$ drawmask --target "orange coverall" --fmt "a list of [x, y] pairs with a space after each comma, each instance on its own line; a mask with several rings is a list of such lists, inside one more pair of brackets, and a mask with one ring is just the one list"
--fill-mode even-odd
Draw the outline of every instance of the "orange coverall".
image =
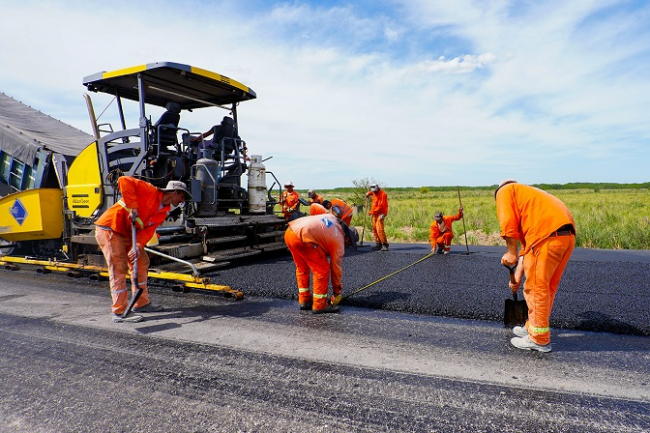
[[[329, 214], [302, 217], [290, 222], [285, 234], [285, 241], [293, 257], [296, 267], [296, 276], [299, 294], [299, 303], [304, 304], [313, 300], [312, 310], [320, 310], [327, 307], [328, 287], [331, 273], [331, 278], [334, 297], [342, 292], [342, 260], [344, 253], [344, 233], [336, 218]], [[313, 272], [313, 299], [310, 290], [310, 272]], [[326, 256], [330, 257], [329, 263]]]
[[462, 213], [459, 211], [457, 215], [451, 216], [443, 216], [442, 222], [444, 226], [442, 231], [439, 225], [435, 219], [430, 226], [430, 236], [429, 238], [432, 248], [443, 247], [445, 251], [450, 251], [451, 242], [454, 236], [453, 234], [452, 225], [453, 221], [457, 221], [462, 217]]
[[328, 211], [325, 207], [318, 203], [312, 203], [310, 206], [310, 215], [317, 215], [324, 214], [328, 213]]
[[[95, 236], [106, 260], [109, 274], [109, 281], [112, 299], [112, 310], [114, 314], [120, 315], [126, 310], [128, 303], [128, 292], [126, 284], [126, 275], [128, 270], [132, 272], [133, 264], [128, 258], [128, 252], [133, 248], [131, 235], [132, 229], [130, 214], [132, 209], [138, 209], [139, 216], [136, 222], [136, 242], [138, 250], [138, 285], [143, 290], [134, 307], [143, 307], [149, 303], [147, 280], [149, 260], [144, 248], [148, 241], [154, 236], [156, 229], [167, 217], [170, 211], [170, 205], [163, 206], [161, 200], [164, 193], [149, 183], [127, 176], [118, 178], [118, 185], [123, 198], [103, 213], [95, 223], [96, 227]], [[136, 287], [132, 280], [132, 292], [135, 293]]]
[[340, 199], [332, 199], [331, 202], [331, 207], [332, 213], [340, 219], [344, 221], [347, 226], [350, 226], [351, 220], [353, 216], [353, 208], [344, 201]]
[[314, 203], [323, 204], [324, 199], [323, 196], [322, 196], [318, 194], [314, 194], [314, 197], [308, 200], [310, 204]]
[[[289, 191], [285, 190], [282, 194], [280, 202], [285, 219], [288, 220], [292, 217], [297, 209], [295, 208], [299, 202], [299, 194], [295, 190]], [[291, 211], [288, 209], [292, 209]]]
[[387, 237], [385, 231], [384, 219], [388, 212], [388, 202], [386, 193], [381, 188], [375, 194], [371, 191], [365, 193], [367, 197], [372, 197], [372, 201], [369, 215], [371, 215], [372, 219], [373, 236], [377, 245], [388, 245]]
[[[550, 325], [549, 321], [555, 295], [564, 271], [575, 246], [575, 222], [570, 212], [564, 203], [550, 194], [533, 187], [512, 182], [499, 189], [496, 196], [497, 215], [501, 228], [501, 237], [516, 239], [523, 245], [518, 255], [523, 256], [523, 263], [526, 280], [524, 286], [524, 294], [529, 310], [529, 316], [526, 326], [531, 340], [540, 345], [550, 344]], [[561, 233], [557, 230], [567, 225], [571, 227], [573, 234]]]

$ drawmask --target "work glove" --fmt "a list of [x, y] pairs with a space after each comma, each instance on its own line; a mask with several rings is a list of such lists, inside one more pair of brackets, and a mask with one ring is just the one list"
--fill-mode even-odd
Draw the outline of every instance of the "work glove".
[[379, 220], [383, 220], [385, 217], [385, 215], [384, 214], [380, 214], [379, 216]]
[[331, 296], [330, 300], [330, 304], [334, 306], [338, 305], [341, 301], [342, 299], [342, 295], [340, 294], [336, 295]]
[[294, 212], [295, 209], [292, 207], [288, 207], [287, 210], [287, 212]]

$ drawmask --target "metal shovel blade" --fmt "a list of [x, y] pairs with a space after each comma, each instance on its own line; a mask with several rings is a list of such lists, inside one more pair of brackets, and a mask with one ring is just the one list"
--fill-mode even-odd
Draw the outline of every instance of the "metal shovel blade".
[[525, 300], [517, 300], [517, 294], [513, 292], [513, 299], [505, 299], [504, 316], [504, 325], [511, 328], [517, 326], [524, 326], [528, 317], [528, 308]]

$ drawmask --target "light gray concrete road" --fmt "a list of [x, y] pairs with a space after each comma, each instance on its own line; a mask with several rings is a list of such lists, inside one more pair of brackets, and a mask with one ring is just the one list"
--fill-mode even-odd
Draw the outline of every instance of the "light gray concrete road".
[[200, 293], [179, 295], [154, 288], [153, 296], [167, 311], [147, 315], [147, 320], [137, 324], [113, 324], [109, 317], [109, 298], [107, 284], [29, 272], [0, 272], [0, 432], [385, 432], [650, 432], [650, 341], [647, 337], [571, 330], [554, 331], [554, 353], [543, 354], [520, 351], [509, 346], [510, 332], [497, 322], [446, 318], [347, 306], [341, 315], [316, 315], [298, 311], [295, 301], [250, 296], [239, 303]]

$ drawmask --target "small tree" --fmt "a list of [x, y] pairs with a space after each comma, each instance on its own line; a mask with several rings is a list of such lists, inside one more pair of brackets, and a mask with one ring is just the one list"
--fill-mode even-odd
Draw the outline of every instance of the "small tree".
[[369, 191], [370, 184], [376, 184], [383, 188], [383, 185], [376, 181], [372, 178], [373, 179], [363, 178], [365, 179], [351, 180], [354, 187], [352, 198], [353, 200], [353, 204], [357, 206], [363, 205], [366, 201], [366, 192]]

